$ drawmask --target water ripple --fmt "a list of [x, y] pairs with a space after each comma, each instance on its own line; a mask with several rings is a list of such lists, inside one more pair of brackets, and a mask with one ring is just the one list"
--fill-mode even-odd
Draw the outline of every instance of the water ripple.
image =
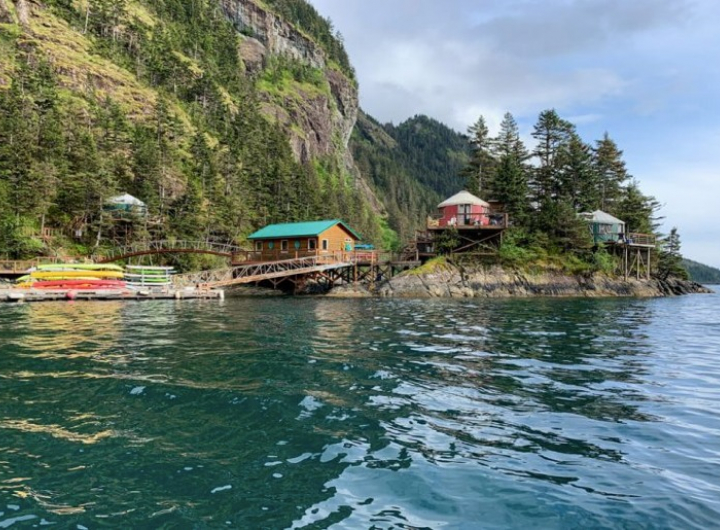
[[720, 296], [655, 300], [523, 300], [461, 301], [272, 299], [217, 302], [65, 303], [0, 307], [0, 526], [58, 524], [63, 527], [326, 528], [601, 528], [711, 528], [720, 516], [720, 357]]

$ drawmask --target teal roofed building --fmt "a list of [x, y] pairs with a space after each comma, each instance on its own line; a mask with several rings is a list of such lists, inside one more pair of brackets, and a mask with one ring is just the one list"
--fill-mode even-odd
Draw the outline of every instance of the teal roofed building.
[[252, 234], [248, 237], [254, 244], [257, 259], [264, 261], [278, 260], [342, 252], [350, 252], [354, 250], [356, 244], [362, 237], [341, 219], [304, 222], [276, 224], [266, 226]]

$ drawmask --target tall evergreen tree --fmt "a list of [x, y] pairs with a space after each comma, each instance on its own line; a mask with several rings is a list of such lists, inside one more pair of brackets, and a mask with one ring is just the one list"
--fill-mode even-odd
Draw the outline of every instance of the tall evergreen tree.
[[644, 195], [640, 190], [638, 183], [633, 180], [625, 189], [617, 205], [613, 214], [625, 222], [627, 231], [648, 234], [654, 233], [657, 227], [657, 222], [661, 219], [655, 215], [662, 205], [653, 197]]
[[630, 178], [622, 157], [623, 152], [619, 150], [616, 144], [609, 136], [607, 131], [601, 140], [598, 140], [593, 151], [595, 170], [598, 176], [599, 182], [599, 191], [600, 199], [599, 208], [609, 212], [614, 213], [623, 194], [623, 187]]
[[681, 246], [680, 238], [677, 227], [673, 227], [668, 235], [660, 240], [660, 244], [659, 261], [657, 269], [657, 273], [660, 278], [664, 280], [671, 276], [675, 276], [687, 280], [689, 276], [687, 271], [683, 266], [683, 258], [680, 250]]
[[483, 195], [489, 197], [494, 193], [493, 186], [494, 182], [495, 160], [492, 153], [492, 140], [489, 135], [489, 130], [486, 124], [484, 117], [480, 116], [476, 122], [468, 128], [469, 141], [471, 148], [471, 156], [467, 166], [463, 171], [463, 175], [466, 177], [467, 189], [476, 196]]
[[531, 135], [539, 142], [532, 154], [538, 158], [538, 165], [534, 172], [530, 184], [535, 200], [541, 203], [551, 200], [559, 194], [560, 152], [570, 139], [575, 128], [571, 123], [561, 118], [554, 109], [542, 111]]
[[529, 154], [520, 137], [518, 126], [512, 114], [508, 112], [504, 116], [499, 133], [492, 143], [494, 156], [497, 161], [496, 173], [494, 180], [494, 198], [503, 203], [506, 211], [511, 217], [514, 224], [519, 225], [526, 225], [529, 208], [529, 190], [527, 180], [528, 167], [526, 162], [529, 158]]
[[575, 211], [592, 211], [598, 208], [599, 202], [597, 175], [593, 166], [593, 160], [590, 146], [583, 142], [577, 133], [572, 132], [566, 144], [562, 146], [558, 158], [558, 182], [557, 186], [559, 197], [570, 204]]

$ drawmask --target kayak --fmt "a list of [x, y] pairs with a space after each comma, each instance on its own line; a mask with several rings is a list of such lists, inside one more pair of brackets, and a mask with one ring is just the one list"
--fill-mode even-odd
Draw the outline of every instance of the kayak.
[[53, 273], [52, 277], [42, 278], [33, 277], [29, 274], [21, 277], [16, 280], [16, 284], [22, 285], [27, 283], [31, 284], [36, 281], [40, 281], [47, 280], [51, 281], [70, 280], [103, 280], [97, 276], [84, 275], [79, 277], [65, 274], [69, 271], [58, 271], [57, 273]]
[[72, 271], [76, 270], [91, 271], [113, 271], [122, 272], [123, 268], [120, 266], [112, 264], [92, 264], [80, 263], [76, 264], [72, 263], [58, 263], [56, 264], [52, 264], [40, 265], [36, 267], [37, 271]]
[[170, 280], [170, 276], [151, 275], [143, 274], [131, 274], [125, 273], [125, 278], [135, 281], [140, 280], [149, 280], [154, 282], [160, 280]]
[[125, 282], [115, 280], [85, 279], [68, 280], [46, 281], [35, 282], [32, 284], [32, 288], [37, 289], [76, 289], [80, 290], [101, 289], [125, 289], [126, 285]]
[[126, 268], [129, 269], [139, 269], [151, 271], [166, 271], [170, 270], [170, 271], [174, 269], [174, 267], [168, 266], [154, 266], [134, 265], [127, 265]]
[[90, 278], [95, 279], [116, 278], [120, 279], [123, 277], [123, 273], [115, 270], [98, 271], [86, 270], [58, 270], [54, 271], [37, 271], [29, 273], [32, 279], [43, 279], [56, 280], [64, 278]]
[[126, 274], [130, 274], [148, 276], [167, 276], [175, 273], [172, 268], [161, 269], [150, 269], [144, 268], [126, 267]]

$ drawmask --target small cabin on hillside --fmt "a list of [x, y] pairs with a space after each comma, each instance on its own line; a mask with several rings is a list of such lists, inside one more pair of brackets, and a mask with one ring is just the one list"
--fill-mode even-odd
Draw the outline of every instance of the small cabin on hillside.
[[414, 244], [419, 256], [430, 257], [440, 253], [467, 253], [490, 254], [496, 253], [498, 247], [502, 240], [504, 230], [509, 227], [509, 216], [502, 203], [496, 201], [493, 205], [465, 190], [450, 197], [438, 205], [437, 213], [430, 215], [427, 220], [427, 230], [417, 234]]
[[621, 220], [607, 213], [599, 210], [589, 213], [580, 213], [581, 217], [588, 223], [593, 239], [596, 244], [622, 241], [626, 235], [626, 230], [625, 223]]
[[113, 197], [107, 200], [103, 208], [104, 211], [109, 212], [115, 216], [119, 216], [121, 217], [127, 214], [133, 214], [141, 216], [147, 216], [147, 205], [143, 202], [130, 194], [124, 193], [124, 194]]
[[269, 261], [353, 251], [356, 243], [362, 238], [352, 228], [343, 221], [338, 219], [306, 222], [275, 224], [267, 226], [255, 232], [248, 237], [254, 244], [257, 259], [264, 261]]
[[490, 212], [490, 205], [485, 201], [475, 196], [467, 191], [462, 191], [443, 201], [438, 206], [438, 214], [434, 216], [438, 227], [442, 228], [454, 226], [459, 227], [463, 227], [486, 226], [490, 224], [489, 214]]

